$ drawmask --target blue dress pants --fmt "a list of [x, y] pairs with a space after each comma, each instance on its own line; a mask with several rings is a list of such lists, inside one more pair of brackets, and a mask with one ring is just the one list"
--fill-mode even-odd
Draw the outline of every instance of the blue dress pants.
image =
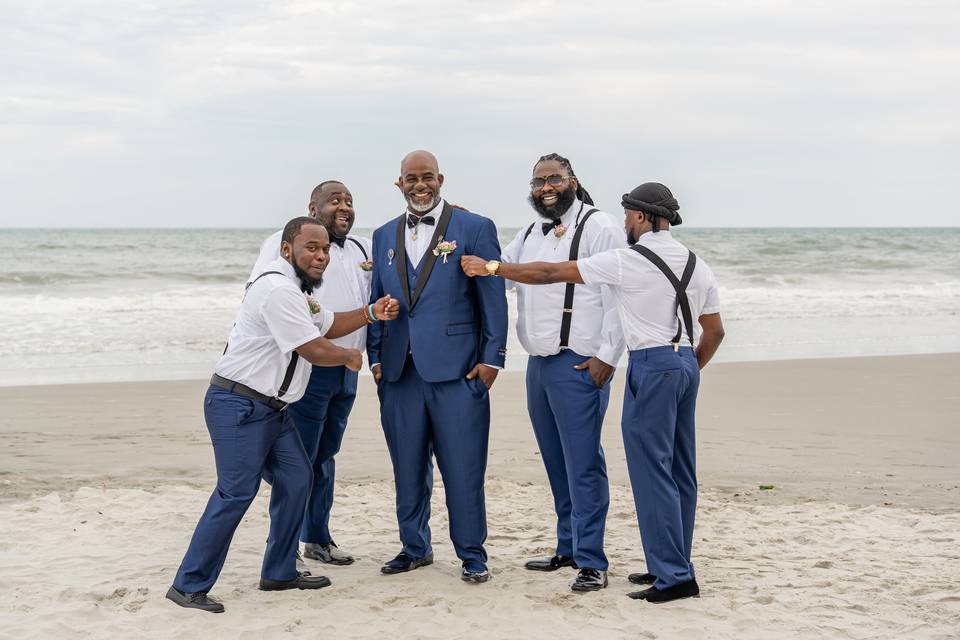
[[299, 537], [305, 543], [328, 544], [333, 541], [328, 526], [334, 498], [335, 468], [335, 456], [340, 449], [350, 412], [355, 401], [357, 386], [357, 374], [344, 366], [330, 367], [313, 366], [305, 395], [286, 409], [291, 415], [313, 469], [313, 485], [307, 504]]
[[604, 454], [600, 441], [603, 419], [609, 402], [610, 382], [598, 389], [588, 370], [578, 370], [573, 367], [589, 359], [570, 350], [563, 350], [553, 356], [531, 356], [528, 361], [526, 380], [528, 410], [554, 498], [554, 505], [557, 516], [557, 543], [556, 554], [574, 557], [578, 567], [607, 570], [608, 562], [603, 549], [606, 518], [609, 506], [609, 488]]
[[485, 505], [484, 480], [487, 459], [490, 409], [488, 389], [479, 377], [432, 383], [422, 380], [409, 356], [400, 377], [396, 382], [381, 381], [378, 390], [381, 402], [381, 421], [392, 462], [396, 489], [396, 510], [403, 551], [418, 559], [432, 552], [429, 522], [433, 477], [432, 457], [435, 455], [444, 483], [451, 539], [458, 557], [478, 571], [477, 563], [485, 565], [487, 556], [483, 545], [487, 536]]
[[647, 569], [656, 577], [655, 588], [662, 589], [695, 579], [691, 553], [697, 496], [695, 452], [695, 409], [700, 377], [699, 367], [692, 347], [681, 347], [677, 353], [671, 345], [630, 351], [628, 376], [623, 407], [622, 433]]
[[257, 493], [263, 475], [269, 472], [273, 486], [269, 505], [270, 527], [261, 573], [262, 579], [289, 580], [297, 577], [296, 564], [297, 536], [312, 481], [310, 465], [292, 421], [285, 411], [278, 411], [263, 403], [211, 386], [207, 392], [204, 403], [205, 420], [213, 443], [217, 474], [217, 484], [197, 525], [188, 549], [172, 585], [184, 592], [208, 591], [215, 583], [221, 571], [233, 534]]

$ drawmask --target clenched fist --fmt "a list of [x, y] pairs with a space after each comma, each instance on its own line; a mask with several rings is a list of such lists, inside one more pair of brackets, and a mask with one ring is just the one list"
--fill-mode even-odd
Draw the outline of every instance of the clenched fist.
[[488, 276], [489, 274], [486, 268], [487, 261], [480, 257], [469, 255], [465, 255], [461, 257], [461, 267], [466, 275], [471, 277], [480, 276]]
[[374, 302], [374, 315], [378, 320], [387, 321], [395, 319], [399, 312], [399, 304], [398, 300], [393, 298], [388, 294]]

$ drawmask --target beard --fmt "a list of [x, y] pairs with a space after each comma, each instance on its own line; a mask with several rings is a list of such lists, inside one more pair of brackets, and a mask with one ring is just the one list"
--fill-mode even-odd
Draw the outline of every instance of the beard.
[[539, 198], [535, 198], [532, 193], [528, 197], [528, 201], [539, 215], [553, 221], [559, 220], [562, 216], [570, 207], [576, 198], [575, 190], [568, 186], [565, 190], [557, 194], [558, 199], [552, 206], [546, 207]]
[[627, 240], [628, 246], [633, 246], [639, 241], [639, 237], [638, 237], [633, 229], [627, 230]]
[[309, 275], [294, 262], [290, 261], [295, 273], [300, 280], [301, 286], [300, 284], [301, 291], [308, 295], [312, 295], [315, 288], [319, 287], [322, 283], [322, 276], [316, 279], [312, 279]]
[[346, 238], [352, 228], [354, 221], [352, 218], [348, 221], [345, 231], [341, 234], [339, 229], [337, 227], [337, 221], [335, 217], [329, 221], [324, 223], [323, 225], [326, 229], [330, 238]]
[[418, 213], [425, 213], [433, 209], [437, 205], [441, 198], [440, 197], [439, 191], [435, 191], [432, 201], [426, 204], [417, 204], [413, 199], [411, 194], [403, 194], [408, 205], [409, 209]]

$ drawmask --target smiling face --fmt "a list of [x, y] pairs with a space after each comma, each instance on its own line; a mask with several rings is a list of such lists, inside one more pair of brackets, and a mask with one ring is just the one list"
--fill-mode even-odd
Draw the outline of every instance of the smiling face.
[[439, 171], [437, 159], [431, 153], [424, 151], [416, 151], [406, 155], [401, 164], [401, 173], [397, 184], [404, 196], [410, 211], [419, 214], [430, 210], [440, 201], [440, 189], [443, 183], [443, 176]]
[[557, 220], [569, 209], [576, 197], [576, 191], [578, 183], [576, 177], [570, 175], [568, 170], [557, 160], [545, 160], [538, 163], [534, 168], [531, 183], [530, 203], [540, 215], [553, 220]]
[[304, 224], [291, 243], [283, 241], [281, 247], [281, 253], [292, 265], [296, 274], [301, 280], [303, 290], [310, 294], [313, 289], [321, 283], [323, 274], [329, 261], [330, 240], [326, 228], [318, 224]]
[[352, 195], [344, 184], [337, 182], [331, 182], [323, 185], [319, 192], [309, 205], [310, 216], [318, 220], [327, 230], [330, 235], [341, 238], [346, 236], [352, 228], [355, 218]]

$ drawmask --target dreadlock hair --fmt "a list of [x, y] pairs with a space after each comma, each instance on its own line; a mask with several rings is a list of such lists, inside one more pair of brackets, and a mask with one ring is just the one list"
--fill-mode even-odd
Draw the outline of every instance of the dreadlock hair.
[[[559, 162], [561, 166], [567, 170], [571, 177], [577, 177], [569, 160], [566, 158], [556, 153], [550, 153], [539, 158], [534, 167], [544, 161], [555, 161]], [[592, 206], [594, 203], [591, 197], [578, 178], [577, 179], [578, 185], [576, 191], [576, 195], [578, 199], [587, 204]]]
[[322, 191], [324, 187], [330, 184], [344, 184], [338, 180], [327, 180], [322, 182], [314, 188], [311, 193], [309, 203], [319, 205], [318, 200]]
[[307, 216], [300, 216], [290, 220], [285, 226], [282, 233], [282, 242], [293, 243], [294, 239], [300, 232], [302, 227], [306, 225], [323, 225], [317, 220]]

